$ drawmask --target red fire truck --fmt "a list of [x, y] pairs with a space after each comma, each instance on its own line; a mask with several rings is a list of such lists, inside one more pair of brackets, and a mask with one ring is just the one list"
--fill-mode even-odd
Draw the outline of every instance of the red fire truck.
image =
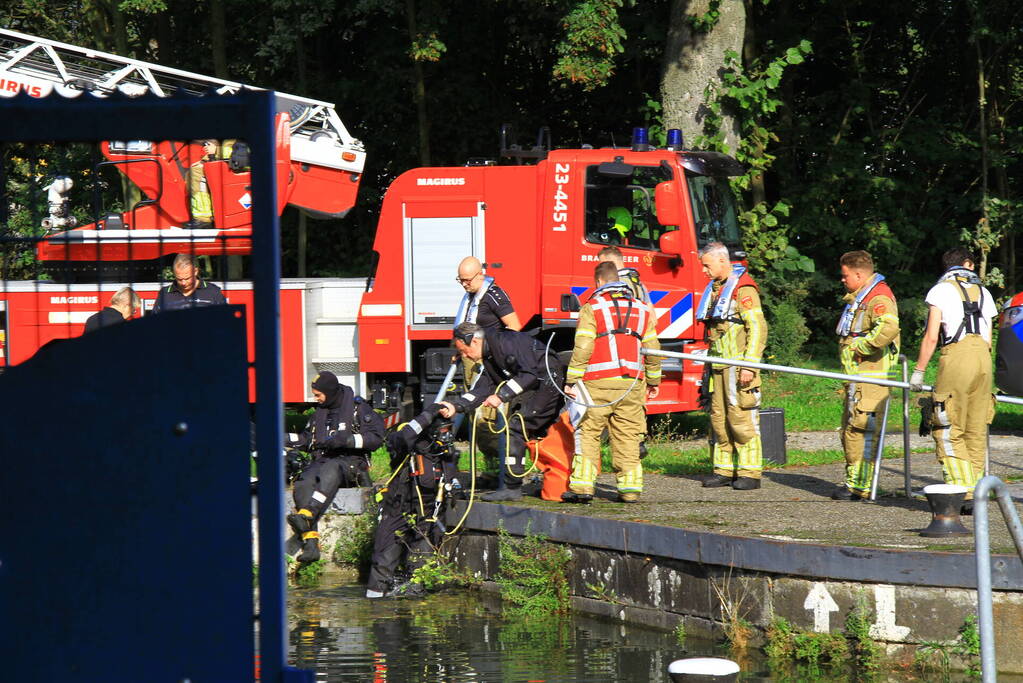
[[[710, 240], [724, 241], [741, 259], [736, 204], [727, 179], [743, 171], [735, 160], [719, 153], [684, 150], [679, 132], [671, 132], [666, 149], [648, 146], [644, 129], [636, 129], [630, 148], [554, 150], [544, 132], [531, 149], [503, 143], [500, 155], [516, 163], [498, 166], [497, 160], [476, 160], [462, 167], [413, 169], [396, 178], [385, 195], [375, 238], [373, 271], [366, 280], [287, 280], [281, 289], [285, 401], [308, 401], [308, 376], [329, 368], [380, 406], [412, 410], [439, 388], [450, 363], [451, 328], [463, 290], [453, 281], [460, 258], [475, 254], [508, 293], [526, 327], [560, 350], [570, 348], [577, 310], [590, 289], [598, 250], [616, 244], [650, 291], [663, 346], [694, 351], [702, 350], [702, 329], [694, 319], [695, 304], [706, 283], [695, 251]], [[0, 350], [11, 364], [21, 362], [49, 339], [80, 335], [84, 319], [104, 305], [115, 288], [7, 282], [6, 301], [0, 300]], [[183, 234], [182, 249], [173, 248], [169, 233], [191, 229], [178, 226], [184, 200], [179, 190], [140, 176], [139, 184], [154, 206], [147, 214], [156, 224], [143, 224], [140, 209], [121, 217], [124, 226], [84, 226], [78, 249], [70, 253], [65, 238], [39, 248], [41, 259], [149, 259], [173, 251], [195, 251], [195, 239], [218, 236]], [[665, 360], [661, 395], [648, 407], [652, 413], [695, 409], [702, 367]], [[324, 145], [302, 122], [296, 129], [289, 107], [279, 115], [278, 162], [283, 168], [306, 146]], [[281, 196], [303, 207], [342, 184], [349, 191], [360, 170], [323, 165], [350, 175], [329, 176], [315, 193], [285, 189]], [[132, 252], [106, 251], [130, 230], [133, 238], [151, 238], [154, 252], [139, 250], [132, 238]], [[249, 303], [252, 297], [244, 284], [228, 281], [224, 290], [230, 302]], [[245, 220], [238, 219], [239, 233], [217, 235], [228, 238], [234, 254], [248, 249]], [[142, 146], [134, 151], [168, 163], [174, 148]], [[328, 136], [339, 158], [345, 150], [342, 127], [338, 119]], [[112, 162], [121, 162], [133, 152], [126, 145], [102, 147]], [[335, 214], [347, 210], [354, 198], [337, 205], [313, 209]], [[156, 286], [135, 286], [146, 300], [155, 296]], [[0, 42], [0, 79], [12, 78], [4, 69], [4, 53]], [[224, 164], [225, 189], [236, 170]], [[316, 103], [321, 114], [334, 111], [327, 103]], [[292, 167], [288, 177], [304, 178]], [[235, 230], [229, 222], [216, 230]], [[282, 95], [285, 103], [302, 99]]]
[[[667, 149], [655, 149], [646, 143], [646, 130], [636, 129], [631, 148], [551, 150], [541, 141], [530, 151], [502, 144], [504, 155], [520, 160], [531, 157], [537, 163], [500, 166], [487, 161], [456, 168], [419, 168], [404, 173], [391, 184], [385, 196], [376, 235], [372, 289], [363, 295], [358, 318], [360, 371], [374, 375], [374, 395], [393, 394], [410, 373], [420, 385], [416, 394], [427, 399], [439, 387], [449, 363], [448, 344], [461, 290], [453, 280], [459, 260], [470, 253], [487, 264], [487, 272], [507, 290], [520, 318], [558, 349], [570, 348], [579, 304], [590, 292], [599, 249], [616, 244], [650, 291], [662, 345], [691, 352], [703, 349], [701, 326], [694, 320], [695, 305], [705, 285], [696, 250], [708, 241], [721, 241], [739, 252], [739, 232], [736, 207], [727, 177], [743, 173], [739, 163], [720, 153], [683, 151], [680, 132], [672, 132]], [[647, 408], [654, 413], [696, 409], [702, 366], [665, 361], [662, 392]]]

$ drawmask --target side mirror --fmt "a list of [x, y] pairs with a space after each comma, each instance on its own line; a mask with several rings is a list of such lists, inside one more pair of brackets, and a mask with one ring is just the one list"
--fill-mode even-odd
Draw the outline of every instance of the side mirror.
[[678, 187], [673, 181], [664, 181], [656, 185], [655, 192], [655, 205], [658, 222], [665, 226], [679, 226], [682, 221], [680, 200]]
[[680, 230], [673, 230], [662, 234], [659, 239], [659, 249], [662, 253], [675, 256], [679, 256], [683, 253], [682, 234]]

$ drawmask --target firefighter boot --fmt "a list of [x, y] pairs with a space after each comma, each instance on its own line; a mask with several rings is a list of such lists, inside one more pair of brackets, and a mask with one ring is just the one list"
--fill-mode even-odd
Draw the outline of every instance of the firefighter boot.
[[734, 478], [718, 474], [714, 474], [703, 482], [702, 487], [707, 488], [731, 486], [733, 484]]
[[739, 476], [731, 485], [734, 490], [753, 490], [761, 488], [761, 483], [759, 479], [748, 477]]
[[304, 534], [312, 530], [312, 513], [306, 509], [302, 509], [297, 513], [288, 514], [286, 518], [288, 524], [296, 536], [303, 538]]
[[310, 531], [303, 534], [303, 540], [302, 549], [296, 559], [300, 563], [310, 563], [315, 562], [320, 559], [319, 539], [319, 535], [317, 531]]
[[566, 491], [561, 496], [562, 502], [580, 504], [587, 504], [591, 502], [593, 498], [593, 494], [584, 494], [571, 491]]

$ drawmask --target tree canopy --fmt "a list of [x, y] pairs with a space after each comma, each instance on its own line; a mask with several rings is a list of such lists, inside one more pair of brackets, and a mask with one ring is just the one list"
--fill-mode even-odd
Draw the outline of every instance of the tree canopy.
[[[365, 142], [369, 157], [358, 206], [344, 221], [309, 224], [309, 275], [354, 275], [365, 271], [383, 191], [400, 172], [418, 165], [458, 165], [473, 157], [496, 157], [499, 125], [513, 122], [524, 140], [542, 125], [550, 126], [555, 146], [624, 144], [630, 127], [647, 124], [657, 133], [682, 120], [689, 144], [729, 151], [751, 167], [736, 187], [743, 194], [745, 235], [752, 265], [764, 280], [770, 302], [789, 305], [822, 332], [832, 326], [838, 293], [837, 258], [848, 249], [868, 249], [911, 313], [939, 269], [940, 252], [962, 242], [978, 250], [985, 277], [995, 287], [1018, 290], [1016, 235], [1021, 222], [1018, 152], [1022, 136], [1023, 47], [1017, 39], [1023, 6], [1008, 0], [908, 0], [896, 3], [871, 0], [370, 0], [269, 0], [30, 0], [0, 10], [0, 24], [15, 30], [334, 102], [350, 131]], [[296, 217], [284, 215], [284, 274], [296, 273]]]

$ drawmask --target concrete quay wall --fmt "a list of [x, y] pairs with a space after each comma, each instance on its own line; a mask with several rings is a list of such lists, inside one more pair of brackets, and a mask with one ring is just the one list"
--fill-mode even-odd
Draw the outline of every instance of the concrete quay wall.
[[[721, 637], [724, 605], [734, 606], [741, 616], [763, 632], [775, 617], [783, 617], [799, 628], [817, 632], [842, 631], [847, 614], [863, 599], [876, 616], [870, 634], [886, 646], [890, 657], [910, 661], [917, 646], [928, 642], [953, 643], [967, 616], [976, 612], [974, 555], [969, 554], [828, 546], [739, 537], [476, 502], [471, 509], [464, 529], [451, 545], [451, 558], [460, 566], [487, 580], [497, 577], [500, 563], [496, 533], [499, 525], [512, 535], [539, 534], [569, 547], [573, 557], [570, 580], [575, 608], [615, 619], [666, 628], [684, 624], [688, 634]], [[1023, 637], [1023, 564], [1016, 556], [993, 556], [994, 613], [998, 666], [1000, 673], [1023, 673], [1023, 649], [1016, 647]], [[461, 517], [461, 508], [452, 511], [456, 519]]]

